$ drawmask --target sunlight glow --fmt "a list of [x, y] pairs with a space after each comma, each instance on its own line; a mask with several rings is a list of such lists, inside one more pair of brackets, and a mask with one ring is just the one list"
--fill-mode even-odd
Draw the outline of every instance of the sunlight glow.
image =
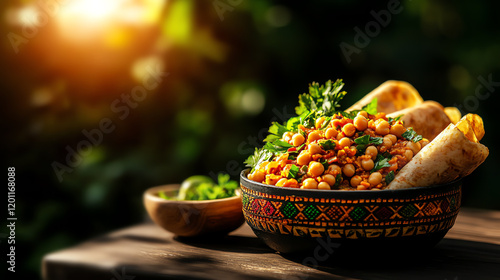
[[58, 23], [64, 34], [69, 35], [73, 34], [86, 35], [90, 32], [95, 32], [99, 30], [98, 27], [105, 28], [111, 24], [119, 12], [124, 1], [116, 0], [108, 0], [104, 1], [94, 0], [74, 0], [63, 6], [57, 15]]
[[73, 0], [60, 7], [62, 8], [56, 15], [58, 26], [63, 35], [68, 38], [76, 38], [83, 39], [94, 38], [97, 36], [108, 36], [113, 30], [119, 30], [123, 35], [123, 27], [140, 26], [155, 24], [159, 20], [162, 9], [165, 2], [157, 0]]

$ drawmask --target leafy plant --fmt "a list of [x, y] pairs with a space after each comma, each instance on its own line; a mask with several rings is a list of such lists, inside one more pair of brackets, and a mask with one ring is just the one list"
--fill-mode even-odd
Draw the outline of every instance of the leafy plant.
[[185, 194], [181, 197], [179, 195], [174, 197], [170, 197], [165, 194], [165, 192], [159, 192], [159, 197], [170, 200], [209, 200], [225, 198], [235, 196], [235, 192], [239, 185], [236, 181], [230, 179], [230, 175], [221, 173], [218, 176], [218, 182], [216, 185], [210, 177], [205, 177], [208, 179], [203, 181], [198, 181], [193, 184], [189, 184], [189, 180], [194, 177], [203, 177], [201, 176], [193, 176], [185, 180], [182, 185], [188, 183], [188, 189], [185, 190]]

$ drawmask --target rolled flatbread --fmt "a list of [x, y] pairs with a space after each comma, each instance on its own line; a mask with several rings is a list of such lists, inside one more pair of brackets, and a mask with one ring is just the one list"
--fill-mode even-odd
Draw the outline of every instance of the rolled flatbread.
[[485, 161], [489, 153], [488, 148], [478, 142], [484, 137], [484, 129], [483, 122], [480, 116], [473, 114], [467, 114], [456, 124], [451, 124], [432, 141], [413, 157], [413, 159], [404, 166], [389, 185], [387, 189], [401, 189], [413, 187], [420, 187], [429, 186], [447, 183], [470, 174], [481, 164]]
[[391, 113], [421, 104], [423, 100], [419, 93], [413, 86], [406, 82], [390, 80], [385, 82], [373, 90], [360, 100], [347, 109], [346, 111], [360, 110], [374, 99], [377, 98], [377, 112], [384, 112], [387, 114]]
[[461, 119], [461, 113], [458, 108], [454, 107], [445, 107], [444, 110], [446, 114], [452, 123], [455, 124]]
[[444, 110], [443, 106], [437, 102], [433, 101], [426, 101], [421, 104], [392, 113], [386, 116], [395, 118], [403, 114], [402, 119], [405, 127], [413, 127], [414, 131], [431, 141], [448, 126], [451, 122]]

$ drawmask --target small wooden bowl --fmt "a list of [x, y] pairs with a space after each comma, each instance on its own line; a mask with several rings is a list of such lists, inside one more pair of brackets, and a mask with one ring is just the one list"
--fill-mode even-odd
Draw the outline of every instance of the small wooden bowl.
[[238, 191], [236, 196], [228, 198], [211, 200], [191, 201], [185, 201], [167, 200], [158, 196], [159, 191], [164, 191], [167, 196], [175, 196], [180, 188], [180, 184], [173, 184], [154, 187], [148, 189], [144, 192], [143, 201], [148, 214], [155, 223], [166, 230], [171, 232], [179, 236], [187, 237], [216, 234], [219, 235], [228, 233], [240, 227], [244, 222], [240, 192]]

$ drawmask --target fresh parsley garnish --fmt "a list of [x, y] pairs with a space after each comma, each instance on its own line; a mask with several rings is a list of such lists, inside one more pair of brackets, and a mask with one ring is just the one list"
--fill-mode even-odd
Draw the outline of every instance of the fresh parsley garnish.
[[300, 170], [298, 166], [294, 165], [292, 165], [289, 171], [287, 178], [290, 179], [295, 179]]
[[326, 151], [329, 150], [333, 150], [336, 146], [335, 142], [334, 142], [331, 140], [323, 140], [325, 141], [320, 141], [319, 143], [322, 148]]
[[287, 127], [277, 122], [273, 122], [268, 131], [270, 133], [264, 140], [264, 142], [273, 142], [273, 141], [281, 139], [284, 133], [290, 131]]
[[376, 115], [378, 113], [377, 106], [378, 108], [378, 103], [377, 98], [374, 98], [369, 104], [365, 105], [362, 109], [362, 111], [366, 111], [368, 114], [372, 115]]
[[346, 118], [353, 119], [357, 116], [358, 110], [354, 111], [348, 112], [342, 111], [337, 113], [339, 113], [344, 117]]
[[343, 179], [343, 178], [340, 173], [338, 174], [337, 174], [336, 178], [335, 176], [336, 181], [334, 185], [334, 188], [338, 188], [340, 185]]
[[249, 156], [244, 162], [247, 166], [252, 168], [251, 171], [252, 173], [258, 165], [259, 166], [262, 162], [270, 160], [274, 154], [270, 151], [263, 149], [265, 148], [258, 149], [260, 148], [255, 148], [254, 155]]
[[409, 127], [411, 128], [406, 129], [408, 130], [402, 134], [402, 138], [403, 137], [408, 140], [411, 141], [416, 142], [414, 143], [418, 142], [424, 138], [422, 136], [417, 134], [413, 129], [413, 128]]
[[354, 119], [360, 111], [364, 111], [371, 115], [376, 115], [378, 112], [377, 107], [378, 109], [378, 103], [377, 98], [374, 98], [370, 103], [364, 106], [363, 106], [361, 110], [356, 110], [349, 112], [340, 112], [342, 115], [343, 116], [350, 119]]
[[391, 183], [394, 179], [395, 178], [394, 171], [391, 171], [386, 175], [385, 180], [387, 184], [387, 185]]
[[340, 107], [340, 102], [344, 96], [345, 96], [346, 92], [341, 90], [344, 85], [341, 79], [337, 79], [334, 83], [330, 80], [325, 83], [325, 85], [320, 85], [316, 82], [311, 83], [309, 87], [309, 94], [306, 93], [299, 95], [299, 106], [295, 108], [297, 115], [301, 115], [305, 112], [311, 112], [313, 111], [322, 112], [323, 115], [333, 115], [336, 109]]
[[[337, 111], [340, 106], [340, 102], [346, 94], [346, 91], [341, 91], [344, 85], [341, 79], [337, 79], [334, 83], [330, 80], [323, 85], [313, 82], [309, 87], [309, 93], [299, 94], [299, 105], [295, 109], [297, 116], [289, 119], [286, 123], [282, 124], [273, 121], [269, 129], [269, 134], [264, 140], [266, 143], [263, 148], [255, 150], [254, 155], [252, 155], [245, 161], [246, 165], [252, 167], [252, 173], [256, 167], [264, 161], [268, 161], [274, 156], [287, 152], [293, 146], [282, 140], [283, 134], [287, 132], [300, 133], [306, 137], [306, 132], [299, 128], [299, 125], [309, 128], [315, 127], [315, 121], [322, 116], [326, 118], [320, 129], [325, 129], [334, 115], [338, 113], [344, 113], [341, 111]], [[323, 148], [332, 148], [333, 142], [325, 145], [329, 145]]]
[[293, 147], [293, 145], [289, 144], [289, 143], [282, 140], [274, 140], [276, 141], [266, 143], [263, 148], [275, 154], [278, 154], [286, 152], [289, 148]]
[[388, 122], [391, 124], [400, 120], [404, 115], [400, 115], [400, 116], [394, 118], [390, 117], [388, 117]]
[[327, 170], [329, 166], [329, 165], [326, 159], [322, 159], [320, 162], [323, 166], [325, 170]]
[[379, 137], [372, 137], [366, 134], [362, 136], [355, 139], [354, 142], [357, 144], [356, 148], [359, 154], [364, 153], [365, 150], [367, 146], [371, 144], [375, 145], [379, 145], [383, 143], [383, 138]]
[[378, 154], [376, 160], [374, 167], [371, 171], [371, 173], [375, 172], [381, 169], [386, 167], [390, 167], [392, 165], [388, 163], [390, 162], [391, 157], [390, 155], [386, 156]]

